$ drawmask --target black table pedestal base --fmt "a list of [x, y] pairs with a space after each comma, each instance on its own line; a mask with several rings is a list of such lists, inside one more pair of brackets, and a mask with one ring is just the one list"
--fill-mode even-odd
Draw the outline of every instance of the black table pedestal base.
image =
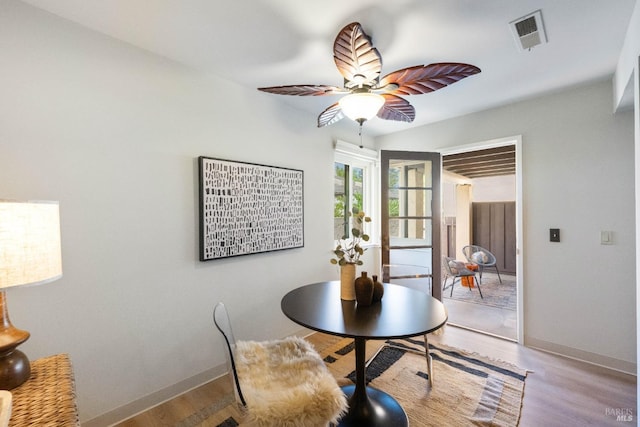
[[350, 406], [349, 412], [340, 420], [338, 426], [343, 427], [353, 426], [362, 427], [408, 427], [409, 423], [406, 414], [398, 402], [388, 394], [374, 388], [366, 387], [366, 398], [354, 398], [355, 385], [341, 387], [348, 399]]

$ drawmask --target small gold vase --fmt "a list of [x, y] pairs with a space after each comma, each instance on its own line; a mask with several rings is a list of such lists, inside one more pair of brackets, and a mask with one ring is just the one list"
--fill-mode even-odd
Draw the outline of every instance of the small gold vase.
[[340, 298], [343, 300], [352, 301], [356, 299], [354, 281], [355, 283], [356, 268], [355, 264], [348, 263], [341, 266], [340, 284]]

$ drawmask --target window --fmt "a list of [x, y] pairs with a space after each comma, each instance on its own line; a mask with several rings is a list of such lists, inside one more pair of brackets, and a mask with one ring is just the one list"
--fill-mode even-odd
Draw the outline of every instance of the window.
[[[375, 151], [338, 141], [336, 145], [336, 150], [334, 168], [334, 239], [350, 238], [352, 227], [350, 213], [363, 211], [375, 221], [377, 204], [377, 193], [374, 189], [377, 185], [376, 175], [377, 169], [377, 155]], [[371, 229], [366, 231], [373, 239], [377, 234], [376, 230]]]
[[335, 162], [334, 166], [335, 170], [334, 183], [334, 237], [336, 240], [345, 237], [350, 237], [351, 226], [349, 212], [355, 212], [366, 211], [363, 206], [364, 196], [364, 170], [363, 168], [339, 162]]

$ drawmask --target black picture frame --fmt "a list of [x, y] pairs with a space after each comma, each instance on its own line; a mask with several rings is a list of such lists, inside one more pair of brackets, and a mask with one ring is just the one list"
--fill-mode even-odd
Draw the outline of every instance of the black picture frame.
[[201, 156], [198, 159], [199, 171], [200, 261], [207, 261], [245, 255], [304, 247], [304, 174], [302, 170]]

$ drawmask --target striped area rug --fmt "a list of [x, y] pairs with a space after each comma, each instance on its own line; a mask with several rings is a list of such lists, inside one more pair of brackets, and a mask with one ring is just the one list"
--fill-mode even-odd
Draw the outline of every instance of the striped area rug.
[[[369, 385], [392, 395], [406, 411], [411, 426], [516, 426], [519, 419], [527, 371], [511, 364], [493, 360], [476, 354], [472, 354], [440, 344], [430, 346], [433, 363], [433, 389], [428, 386], [428, 374], [424, 351], [424, 339], [390, 340], [367, 366], [367, 380]], [[355, 380], [352, 347], [350, 340], [342, 340], [327, 350], [328, 354], [325, 360], [336, 378], [346, 377], [340, 382], [347, 384]]]
[[[527, 371], [516, 366], [439, 344], [429, 344], [433, 362], [434, 386], [429, 388], [427, 369], [424, 353], [424, 342], [422, 338], [388, 341], [371, 361], [367, 368], [368, 385], [382, 390], [393, 396], [405, 409], [412, 427], [443, 426], [516, 426], [518, 423]], [[341, 385], [352, 384], [355, 376], [354, 370], [355, 360], [353, 340], [339, 339], [320, 350], [327, 365]], [[215, 408], [206, 408], [193, 414], [181, 423], [180, 427], [206, 426], [231, 427], [242, 425], [241, 415], [234, 404], [228, 401], [223, 404], [218, 403]], [[375, 353], [380, 342], [370, 342], [367, 348], [367, 357]]]

